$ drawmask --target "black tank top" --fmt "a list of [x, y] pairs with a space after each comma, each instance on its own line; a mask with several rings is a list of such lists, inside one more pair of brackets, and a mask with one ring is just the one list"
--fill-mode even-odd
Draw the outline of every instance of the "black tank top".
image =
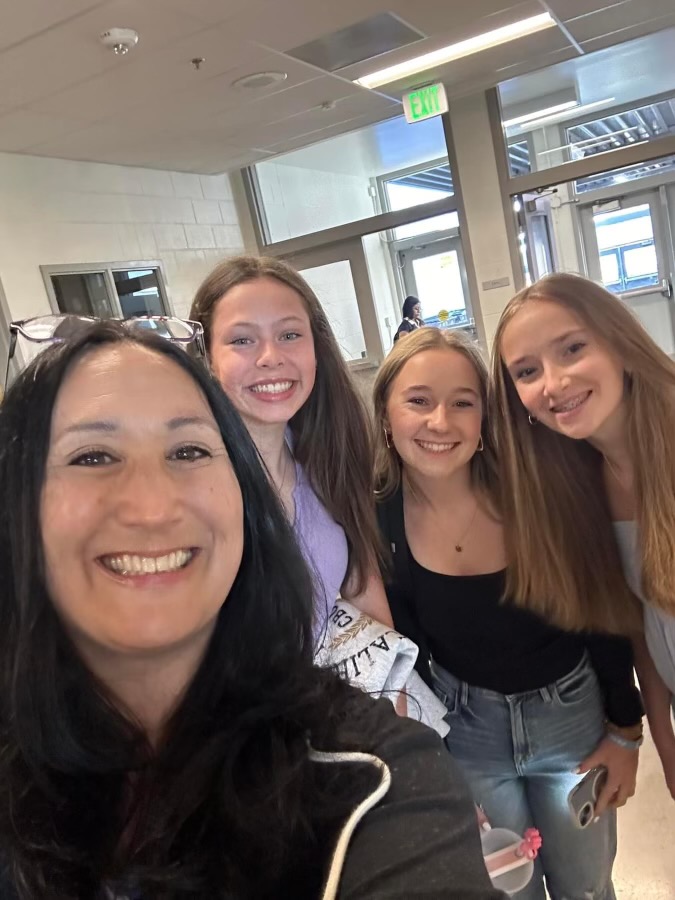
[[506, 694], [525, 692], [538, 689], [563, 677], [579, 663], [585, 650], [585, 639], [580, 635], [561, 631], [534, 614], [519, 608], [507, 599], [502, 601], [505, 585], [505, 572], [465, 576], [451, 576], [431, 572], [411, 558], [417, 613], [434, 659], [445, 669], [459, 679], [473, 685]]

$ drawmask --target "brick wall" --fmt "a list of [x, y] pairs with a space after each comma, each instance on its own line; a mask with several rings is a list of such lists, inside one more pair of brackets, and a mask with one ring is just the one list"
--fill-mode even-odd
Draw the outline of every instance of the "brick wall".
[[44, 265], [95, 263], [154, 259], [162, 261], [171, 306], [176, 314], [186, 315], [196, 286], [219, 259], [245, 249], [228, 175], [206, 176], [7, 154], [0, 154], [0, 275], [10, 316], [15, 319], [51, 312], [39, 266]]

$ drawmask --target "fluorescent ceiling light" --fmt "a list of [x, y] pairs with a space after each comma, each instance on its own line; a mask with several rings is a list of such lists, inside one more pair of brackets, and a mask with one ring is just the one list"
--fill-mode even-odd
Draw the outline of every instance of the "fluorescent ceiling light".
[[555, 21], [549, 13], [543, 13], [476, 36], [409, 60], [356, 79], [355, 83], [367, 88], [375, 88], [427, 70], [439, 65], [479, 52], [540, 31], [555, 25]]
[[526, 130], [530, 125], [538, 126], [544, 124], [548, 124], [566, 119], [566, 118], [575, 117], [580, 113], [585, 112], [594, 108], [607, 105], [615, 102], [615, 97], [605, 98], [605, 99], [577, 106], [569, 110], [556, 113], [556, 114], [539, 117], [531, 122], [524, 125], [519, 126], [521, 130]]
[[527, 123], [543, 117], [562, 112], [578, 107], [579, 105], [578, 100], [573, 100], [559, 104], [540, 110], [503, 121], [503, 127], [507, 128]]

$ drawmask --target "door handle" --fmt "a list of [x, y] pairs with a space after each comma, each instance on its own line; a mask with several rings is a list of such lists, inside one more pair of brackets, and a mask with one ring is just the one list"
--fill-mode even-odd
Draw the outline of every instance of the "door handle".
[[671, 280], [668, 278], [663, 278], [661, 282], [660, 290], [662, 295], [667, 298], [672, 300], [673, 294], [673, 288]]

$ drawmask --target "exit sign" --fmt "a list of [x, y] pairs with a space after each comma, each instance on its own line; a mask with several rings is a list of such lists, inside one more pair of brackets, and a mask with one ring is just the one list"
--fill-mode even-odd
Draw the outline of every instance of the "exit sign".
[[405, 116], [407, 123], [413, 123], [436, 116], [448, 111], [448, 103], [444, 85], [440, 83], [418, 88], [403, 95], [403, 103]]

